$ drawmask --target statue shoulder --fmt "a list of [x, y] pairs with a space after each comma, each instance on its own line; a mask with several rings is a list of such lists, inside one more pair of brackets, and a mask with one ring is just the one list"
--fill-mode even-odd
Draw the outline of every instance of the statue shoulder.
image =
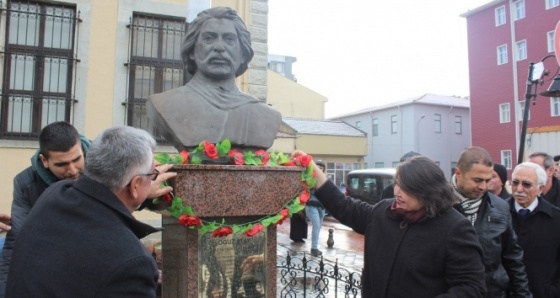
[[192, 90], [187, 86], [189, 85], [185, 85], [180, 87], [169, 90], [164, 92], [158, 93], [153, 94], [149, 96], [148, 100], [154, 102], [160, 102], [170, 100], [175, 100], [180, 98], [185, 99], [185, 98], [189, 98], [192, 96], [186, 96], [192, 94]]

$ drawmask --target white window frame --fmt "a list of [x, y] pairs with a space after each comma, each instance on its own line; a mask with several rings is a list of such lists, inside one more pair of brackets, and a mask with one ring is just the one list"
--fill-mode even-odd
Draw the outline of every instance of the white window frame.
[[496, 27], [499, 26], [506, 24], [506, 13], [505, 6], [502, 5], [502, 6], [496, 8], [495, 11], [495, 25]]
[[510, 103], [503, 103], [499, 105], [499, 111], [500, 123], [507, 123], [511, 122], [511, 114]]
[[442, 131], [442, 127], [441, 122], [442, 124], [442, 118], [441, 114], [434, 114], [434, 132], [437, 133], [441, 133]]
[[454, 117], [455, 121], [455, 126], [454, 124], [455, 130], [455, 134], [462, 134], [463, 130], [462, 128], [463, 128], [462, 124], [463, 124], [462, 120], [462, 116], [455, 115], [457, 116]]
[[552, 8], [560, 6], [560, 0], [545, 0], [546, 6], [545, 4], [545, 9], [547, 10]]
[[[523, 120], [524, 111], [525, 107], [525, 100], [521, 100], [523, 101], [519, 101], [519, 110], [520, 114], [518, 119], [521, 119], [518, 121], [522, 122]], [[531, 118], [531, 112], [529, 109], [528, 119], [526, 120], [530, 120]]]
[[497, 63], [498, 65], [502, 65], [508, 63], [507, 44], [505, 44], [497, 47]]
[[378, 136], [379, 134], [379, 122], [378, 118], [373, 118], [372, 121], [372, 136]]
[[547, 48], [548, 52], [555, 52], [554, 36], [555, 32], [556, 31], [551, 31], [547, 32]]
[[527, 59], [527, 41], [525, 40], [520, 41], [516, 42], [516, 61], [521, 61]]
[[511, 169], [512, 167], [512, 150], [501, 150], [500, 156], [501, 154], [501, 163], [507, 169]]
[[519, 20], [525, 18], [525, 1], [523, 0], [520, 0], [513, 2], [514, 8], [514, 20]]
[[398, 122], [397, 115], [391, 115], [391, 134], [397, 134], [398, 132]]
[[361, 121], [356, 121], [356, 125], [355, 123], [357, 129], [361, 129]]
[[551, 117], [556, 117], [560, 116], [560, 97], [551, 97], [550, 99], [551, 113]]

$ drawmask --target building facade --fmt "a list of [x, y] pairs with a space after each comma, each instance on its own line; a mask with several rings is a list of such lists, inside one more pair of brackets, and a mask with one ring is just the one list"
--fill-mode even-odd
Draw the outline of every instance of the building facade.
[[449, 179], [460, 154], [465, 148], [471, 145], [471, 130], [469, 100], [464, 98], [431, 94], [426, 94], [419, 97], [403, 100], [383, 106], [368, 108], [352, 113], [336, 117], [335, 119], [343, 121], [367, 133], [367, 153], [365, 157], [365, 167], [372, 168], [396, 167], [401, 156], [410, 151], [415, 151], [436, 161]]
[[510, 170], [516, 166], [519, 155], [519, 144], [521, 140], [522, 123], [528, 84], [528, 75], [531, 62], [538, 62], [544, 59], [543, 66], [552, 72], [536, 85], [536, 92], [529, 90], [537, 96], [530, 104], [527, 130], [522, 161], [532, 152], [543, 151], [553, 155], [560, 154], [560, 97], [544, 97], [537, 94], [547, 90], [558, 68], [556, 59], [550, 55], [554, 54], [554, 28], [560, 20], [560, 0], [495, 0], [463, 14], [467, 21], [470, 93], [472, 122], [472, 144], [487, 149], [495, 161], [503, 164]]

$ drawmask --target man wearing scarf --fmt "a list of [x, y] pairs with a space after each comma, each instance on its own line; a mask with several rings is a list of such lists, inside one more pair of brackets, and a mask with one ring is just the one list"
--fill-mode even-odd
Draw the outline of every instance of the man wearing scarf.
[[518, 243], [517, 237], [513, 229], [511, 216], [507, 202], [488, 191], [488, 182], [492, 179], [493, 167], [493, 160], [485, 149], [478, 147], [471, 147], [463, 151], [458, 160], [456, 169], [451, 181], [457, 201], [455, 208], [467, 217], [475, 229], [480, 243], [484, 251], [483, 263], [485, 268], [485, 279], [488, 292], [487, 297], [497, 298], [502, 297], [532, 297], [528, 287], [528, 281], [524, 265], [522, 261], [523, 252]]

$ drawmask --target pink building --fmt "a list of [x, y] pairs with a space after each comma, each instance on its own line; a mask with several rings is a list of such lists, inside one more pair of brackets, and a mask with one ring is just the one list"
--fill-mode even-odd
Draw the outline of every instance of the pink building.
[[[554, 55], [554, 30], [560, 19], [560, 0], [495, 0], [463, 14], [467, 21], [469, 62], [470, 92], [472, 132], [472, 144], [487, 149], [496, 162], [504, 164], [509, 169], [515, 167], [517, 162], [529, 68], [531, 62], [539, 62], [548, 55]], [[543, 151], [553, 155], [560, 154], [560, 97], [553, 98], [536, 95], [535, 104], [531, 103], [523, 161], [532, 152]], [[550, 70], [552, 74], [543, 77], [545, 83], [537, 86], [537, 94], [547, 90], [558, 69], [558, 64], [554, 56], [544, 60], [544, 68]]]

